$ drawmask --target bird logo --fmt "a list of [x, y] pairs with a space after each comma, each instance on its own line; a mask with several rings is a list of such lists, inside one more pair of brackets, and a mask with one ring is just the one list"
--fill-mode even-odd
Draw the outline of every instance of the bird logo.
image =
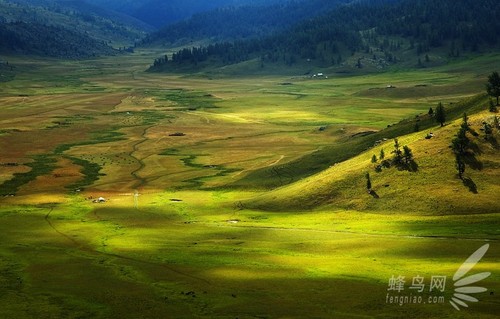
[[453, 296], [450, 301], [450, 303], [456, 310], [460, 311], [460, 307], [468, 307], [467, 302], [478, 302], [478, 299], [470, 295], [480, 293], [487, 291], [486, 288], [477, 286], [476, 284], [490, 276], [491, 272], [482, 272], [465, 277], [476, 265], [483, 257], [489, 248], [489, 244], [485, 244], [472, 254], [459, 268], [454, 275], [453, 278], [455, 290]]

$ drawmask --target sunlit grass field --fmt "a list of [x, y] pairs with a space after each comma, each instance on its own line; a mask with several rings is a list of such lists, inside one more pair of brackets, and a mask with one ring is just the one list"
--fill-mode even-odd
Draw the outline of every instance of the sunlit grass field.
[[[482, 139], [481, 122], [491, 120], [492, 114], [483, 110], [470, 116], [471, 124], [481, 135], [473, 139], [481, 151], [477, 159], [484, 164], [481, 170], [468, 169], [466, 173], [476, 184], [477, 194], [470, 192], [457, 177], [449, 144], [461, 122], [451, 118], [445, 127], [401, 134], [400, 143], [411, 146], [420, 169], [416, 172], [399, 171], [393, 168], [376, 173], [370, 159], [383, 148], [389, 157], [394, 143], [391, 138], [341, 163], [331, 162], [325, 169], [304, 178], [308, 164], [300, 165], [301, 159], [342, 144], [390, 126], [397, 129], [401, 120], [424, 116], [441, 101], [450, 109], [460, 101], [475, 110], [488, 101], [483, 94], [485, 80], [499, 56], [488, 56], [430, 70], [402, 70], [366, 75], [327, 74], [328, 78], [266, 75], [262, 76], [154, 74], [143, 72], [157, 52], [139, 51], [133, 55], [82, 61], [60, 61], [8, 59], [19, 68], [15, 80], [1, 84], [0, 101], [0, 317], [12, 318], [496, 318], [500, 308], [498, 193], [500, 188], [498, 148]], [[490, 243], [489, 251], [470, 273], [491, 272], [491, 276], [476, 285], [488, 288], [459, 312], [448, 303], [454, 292], [452, 276], [464, 261], [483, 244]], [[387, 303], [388, 294], [421, 296], [425, 302], [414, 304]], [[387, 289], [390, 277], [406, 276], [405, 290], [396, 293]], [[441, 292], [429, 291], [432, 276], [447, 276], [446, 288]], [[413, 277], [423, 276], [427, 288], [420, 293], [410, 289]], [[364, 173], [370, 172], [378, 199], [366, 193]], [[261, 176], [278, 179], [281, 187], [271, 186]], [[429, 297], [444, 296], [444, 303], [430, 304]], [[430, 141], [424, 138], [429, 130], [436, 134]], [[280, 167], [294, 167], [297, 171], [282, 171]], [[103, 196], [105, 203], [92, 202]]]

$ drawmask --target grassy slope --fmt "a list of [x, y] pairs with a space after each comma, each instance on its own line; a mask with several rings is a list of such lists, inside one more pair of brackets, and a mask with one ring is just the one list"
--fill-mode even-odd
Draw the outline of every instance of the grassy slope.
[[[277, 167], [273, 170], [267, 168], [254, 171], [242, 179], [234, 183], [233, 186], [240, 187], [256, 187], [254, 186], [272, 188], [296, 181], [321, 171], [334, 164], [345, 161], [372, 147], [378, 141], [385, 139], [392, 139], [415, 131], [415, 126], [418, 122], [419, 130], [425, 130], [432, 129], [436, 124], [434, 119], [426, 114], [422, 113], [417, 117], [402, 120], [396, 124], [379, 131], [368, 130], [372, 134], [362, 135], [344, 135], [344, 138], [337, 141], [332, 145], [319, 149], [311, 154], [307, 154], [296, 160], [287, 163]], [[446, 106], [448, 119], [456, 119], [461, 117], [464, 112], [471, 113], [485, 108], [487, 101], [485, 95], [479, 95], [465, 102], [455, 103], [451, 103]]]
[[[455, 178], [447, 141], [457, 131], [456, 122], [436, 131], [436, 139], [422, 140], [425, 132], [400, 138], [414, 150], [420, 170], [417, 174], [390, 170], [372, 176], [374, 187], [381, 198], [376, 200], [365, 194], [363, 172], [373, 168], [369, 158], [378, 147], [320, 174], [255, 198], [260, 191], [244, 192], [239, 189], [202, 190], [195, 185], [184, 190], [164, 189], [182, 179], [207, 176], [199, 165], [235, 161], [237, 167], [254, 156], [248, 170], [278, 162], [280, 152], [297, 145], [292, 128], [304, 126], [313, 131], [295, 152], [303, 155], [312, 144], [338, 139], [331, 126], [323, 136], [317, 132], [318, 125], [330, 120], [334, 128], [358, 126], [353, 114], [370, 119], [360, 125], [365, 129], [400, 121], [396, 113], [384, 119], [387, 111], [406, 101], [411, 115], [440, 99], [447, 103], [477, 90], [484, 80], [466, 72], [461, 74], [413, 72], [296, 83], [291, 86], [277, 85], [282, 79], [239, 79], [212, 81], [196, 78], [166, 78], [132, 73], [128, 68], [112, 74], [113, 66], [99, 75], [81, 65], [72, 66], [77, 72], [62, 79], [69, 67], [52, 66], [36, 73], [42, 86], [32, 85], [38, 78], [22, 75], [4, 88], [5, 101], [14, 104], [4, 110], [3, 126], [24, 129], [4, 136], [9, 161], [35, 153], [53, 153], [56, 146], [82, 142], [63, 153], [102, 165], [104, 175], [93, 185], [98, 191], [69, 196], [63, 186], [82, 181], [79, 164], [60, 157], [57, 169], [23, 186], [17, 197], [0, 198], [0, 318], [252, 318], [470, 318], [497, 318], [498, 308], [498, 215], [494, 213], [440, 216], [446, 207], [433, 208], [421, 183], [428, 178], [437, 193], [445, 183], [433, 177], [449, 177], [464, 209], [467, 199], [493, 201], [498, 193], [497, 170], [486, 166], [498, 161], [498, 153], [480, 142], [485, 168], [480, 172], [466, 171], [478, 186], [479, 194], [473, 195]], [[483, 293], [476, 296], [481, 301], [460, 312], [447, 305], [386, 305], [387, 281], [392, 275], [425, 276], [427, 285], [432, 275], [447, 275], [449, 280], [465, 258], [488, 239], [492, 247], [474, 270], [493, 272], [482, 284], [495, 294]], [[188, 87], [188, 92], [167, 90], [163, 96], [181, 110], [173, 124], [166, 118], [150, 129], [152, 110], [166, 101], [150, 102], [149, 91]], [[151, 193], [141, 191], [136, 209], [132, 192], [120, 191], [124, 176], [132, 180], [126, 191], [137, 184], [131, 171], [151, 185], [164, 187]], [[111, 130], [118, 122], [127, 139], [99, 144], [86, 143]], [[208, 96], [191, 92], [208, 92], [217, 97], [216, 107], [185, 112], [189, 99], [205, 103]], [[36, 133], [38, 148], [27, 152], [23, 143], [9, 143], [11, 137], [26, 139]], [[430, 95], [418, 100], [421, 91], [407, 94], [422, 82], [429, 83]], [[179, 172], [189, 167], [191, 176], [164, 175], [169, 180], [157, 180], [156, 174], [168, 174], [179, 166]], [[423, 209], [402, 209], [397, 201], [422, 201]], [[174, 131], [188, 132], [187, 141], [160, 137]], [[108, 200], [106, 204], [93, 204], [83, 197], [104, 194]], [[399, 87], [393, 91], [369, 89], [390, 82]], [[173, 154], [159, 156], [170, 159], [167, 166], [156, 163], [159, 153]], [[475, 103], [465, 105], [477, 111], [484, 98], [478, 97]], [[332, 100], [339, 104], [335, 116], [330, 116]], [[260, 163], [255, 158], [264, 152], [270, 156]], [[487, 112], [471, 117], [476, 125]], [[33, 95], [26, 99], [15, 96], [23, 91]], [[450, 281], [445, 294], [448, 300], [453, 289]], [[193, 160], [192, 155], [209, 153], [218, 158], [202, 155]], [[56, 120], [66, 124], [51, 129]], [[312, 125], [303, 118], [312, 113]], [[318, 194], [332, 195], [337, 196], [318, 199]], [[136, 158], [145, 166], [138, 171]], [[276, 105], [286, 106], [288, 112], [282, 112]], [[78, 75], [86, 81], [70, 81]], [[464, 110], [457, 106], [456, 117]], [[390, 129], [405, 128], [403, 123]], [[262, 181], [253, 180], [253, 188]], [[361, 99], [356, 108], [349, 107]], [[497, 187], [495, 192], [485, 186]]]
[[[500, 208], [495, 194], [500, 190], [500, 184], [498, 180], [498, 170], [500, 166], [498, 146], [485, 141], [482, 134], [478, 137], [472, 137], [480, 150], [477, 158], [482, 164], [482, 169], [467, 168], [466, 176], [470, 177], [477, 186], [478, 194], [471, 193], [456, 176], [453, 154], [449, 147], [461, 120], [454, 120], [443, 128], [435, 127], [426, 131], [409, 134], [399, 138], [401, 145], [408, 145], [413, 151], [419, 168], [417, 172], [400, 171], [394, 168], [386, 169], [379, 173], [375, 173], [374, 168], [376, 164], [371, 163], [372, 154], [378, 157], [382, 148], [388, 156], [392, 156], [393, 144], [391, 140], [370, 149], [353, 158], [333, 166], [317, 174], [294, 183], [277, 189], [260, 196], [245, 205], [265, 210], [307, 210], [325, 206], [361, 211], [365, 210], [389, 214], [401, 212], [431, 214], [495, 213]], [[479, 132], [483, 121], [491, 121], [493, 115], [485, 111], [476, 112], [485, 106], [488, 100], [483, 96], [477, 96], [464, 101], [453, 107], [454, 115], [465, 112], [477, 111], [470, 116], [470, 121], [474, 129]], [[366, 183], [364, 173], [370, 172], [374, 189], [381, 198], [376, 199], [367, 194], [365, 187]], [[433, 131], [436, 136], [431, 140], [424, 139], [428, 131]], [[497, 129], [496, 134], [497, 141], [500, 136]]]

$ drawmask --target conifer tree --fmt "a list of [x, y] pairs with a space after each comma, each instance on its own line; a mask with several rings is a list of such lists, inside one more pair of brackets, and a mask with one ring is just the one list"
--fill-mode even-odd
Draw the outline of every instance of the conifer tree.
[[456, 154], [455, 159], [455, 165], [460, 179], [463, 179], [463, 175], [465, 171], [465, 162], [463, 161], [463, 157], [460, 155]]
[[489, 75], [488, 78], [488, 82], [486, 86], [487, 93], [491, 96], [496, 98], [496, 105], [499, 105], [500, 89], [500, 75], [496, 71]]
[[396, 155], [395, 156], [393, 160], [393, 161], [396, 165], [400, 165], [402, 162], [402, 158], [403, 158], [398, 139], [396, 139], [398, 138], [394, 139], [394, 150], [391, 152]]
[[441, 127], [443, 127], [446, 120], [445, 108], [444, 107], [440, 101], [438, 105], [436, 108], [435, 114], [435, 118], [438, 123], [440, 123]]
[[405, 145], [403, 148], [403, 156], [404, 160], [407, 165], [410, 164], [411, 161], [413, 161], [413, 154], [411, 150], [408, 146]]
[[490, 99], [489, 102], [489, 111], [494, 113], [497, 112], [497, 109], [492, 99]]

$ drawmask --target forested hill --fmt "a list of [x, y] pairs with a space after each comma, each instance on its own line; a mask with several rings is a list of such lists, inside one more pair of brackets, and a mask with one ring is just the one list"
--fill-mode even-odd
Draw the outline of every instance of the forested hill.
[[163, 57], [156, 60], [150, 71], [171, 71], [228, 65], [250, 60], [258, 60], [261, 68], [270, 63], [279, 63], [290, 67], [296, 64], [307, 63], [324, 67], [345, 66], [347, 57], [353, 68], [369, 67], [382, 68], [394, 63], [413, 63], [425, 66], [437, 55], [446, 58], [459, 56], [465, 52], [476, 52], [497, 47], [499, 43], [500, 17], [500, 1], [492, 0], [456, 0], [450, 1], [416, 0], [371, 0], [342, 5], [326, 14], [299, 24], [277, 35], [244, 41], [222, 42], [203, 47], [182, 50], [169, 57]]
[[331, 10], [341, 4], [349, 3], [353, 0], [303, 0], [267, 5], [261, 5], [231, 6], [197, 14], [189, 19], [163, 28], [145, 38], [141, 45], [155, 45], [159, 44], [168, 45], [175, 43], [186, 43], [207, 38], [218, 41], [267, 36], [274, 32], [284, 30], [308, 18], [314, 17]]
[[86, 58], [106, 54], [112, 54], [118, 52], [103, 42], [94, 39], [77, 32], [71, 31], [61, 27], [44, 25], [36, 23], [13, 22], [0, 24], [0, 52], [6, 54], [25, 54], [73, 59], [78, 58]]
[[267, 4], [290, 1], [288, 0], [212, 0], [208, 1], [196, 0], [85, 0], [90, 3], [106, 8], [125, 13], [156, 27], [160, 28], [189, 18], [194, 14], [222, 7]]
[[[65, 29], [64, 34], [74, 34], [64, 42], [70, 41], [70, 38], [74, 40], [77, 33], [81, 34], [82, 42], [88, 43], [92, 42], [85, 38], [91, 38], [99, 42], [104, 42], [116, 48], [126, 46], [130, 46], [143, 37], [147, 32], [152, 30], [152, 28], [138, 20], [128, 16], [91, 5], [83, 1], [79, 1], [69, 0], [65, 1], [51, 0], [2, 0], [0, 3], [0, 22], [11, 25], [8, 27], [4, 25], [4, 29], [11, 29], [14, 23], [22, 22], [31, 25], [32, 33], [41, 30], [40, 25], [49, 26], [59, 29]], [[28, 27], [23, 27], [25, 32]], [[18, 35], [23, 35], [19, 31]], [[78, 40], [74, 45], [78, 45]], [[4, 43], [2, 47], [7, 46]]]

